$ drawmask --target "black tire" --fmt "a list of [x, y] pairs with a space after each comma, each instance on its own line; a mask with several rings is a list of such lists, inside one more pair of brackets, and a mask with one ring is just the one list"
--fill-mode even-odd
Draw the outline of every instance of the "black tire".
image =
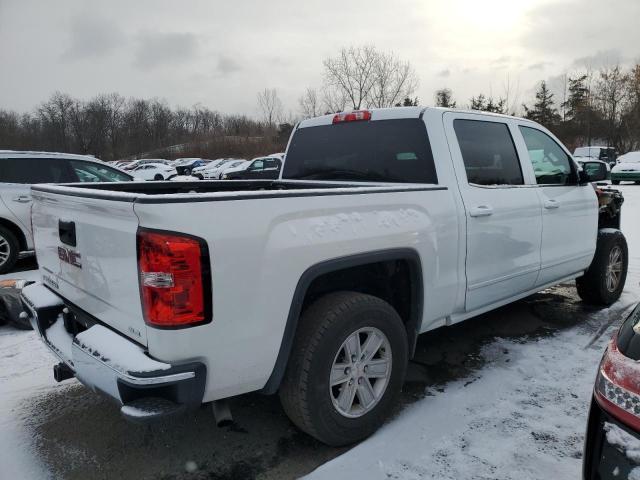
[[[577, 292], [582, 300], [586, 303], [604, 306], [608, 306], [617, 301], [621, 294], [626, 281], [628, 262], [628, 251], [626, 239], [621, 231], [612, 229], [599, 230], [595, 255], [589, 268], [584, 275], [576, 279]], [[621, 256], [621, 270], [616, 284], [608, 284], [607, 280], [610, 257], [617, 248]]]
[[185, 168], [184, 171], [184, 175], [187, 176], [191, 175], [192, 170], [189, 168]]
[[620, 184], [620, 180], [611, 180], [611, 183], [614, 185], [618, 185]]
[[204, 178], [202, 174], [195, 174], [194, 177], [198, 178], [200, 180], [204, 180]]
[[[5, 227], [0, 225], [0, 251], [3, 255], [0, 258], [0, 274], [8, 273], [12, 270], [18, 260], [19, 246], [19, 242], [13, 233]], [[4, 254], [8, 254], [5, 258]]]
[[164, 179], [164, 178], [161, 174], [157, 174], [154, 176], [154, 180], [157, 181], [163, 181]]
[[[386, 302], [374, 296], [353, 292], [344, 291], [328, 294], [315, 302], [302, 314], [279, 395], [285, 412], [297, 427], [320, 441], [332, 446], [348, 445], [364, 439], [373, 433], [382, 425], [396, 401], [403, 384], [408, 360], [407, 335], [401, 319], [393, 307]], [[391, 351], [391, 373], [382, 394], [369, 411], [355, 418], [343, 416], [333, 404], [330, 382], [331, 367], [343, 343], [351, 335], [360, 329], [367, 327], [377, 329], [385, 335]]]

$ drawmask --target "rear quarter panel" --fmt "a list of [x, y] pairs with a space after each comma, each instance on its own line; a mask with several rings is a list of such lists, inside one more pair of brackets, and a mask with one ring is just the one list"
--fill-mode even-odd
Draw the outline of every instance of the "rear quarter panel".
[[213, 304], [213, 321], [209, 324], [182, 330], [147, 329], [148, 345], [151, 355], [163, 361], [198, 359], [207, 365], [208, 377], [205, 402], [262, 388], [270, 375], [277, 357], [296, 285], [304, 272], [313, 265], [328, 260], [360, 253], [397, 248], [413, 248], [421, 257], [425, 294], [422, 330], [453, 311], [458, 287], [458, 228], [453, 191], [444, 188], [439, 190], [384, 193], [265, 198], [242, 200], [155, 204], [139, 203], [134, 207], [143, 227], [179, 231], [198, 236], [207, 241], [211, 257]]

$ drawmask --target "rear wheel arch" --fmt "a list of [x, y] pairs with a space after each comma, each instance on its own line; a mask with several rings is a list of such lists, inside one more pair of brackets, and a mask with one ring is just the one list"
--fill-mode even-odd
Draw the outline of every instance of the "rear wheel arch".
[[269, 378], [261, 392], [267, 394], [273, 394], [278, 391], [288, 363], [299, 321], [305, 308], [320, 296], [345, 289], [345, 285], [333, 285], [329, 290], [314, 291], [319, 281], [328, 278], [331, 274], [340, 275], [346, 272], [369, 267], [378, 267], [395, 264], [407, 269], [408, 283], [407, 287], [410, 296], [410, 300], [403, 310], [399, 302], [395, 302], [366, 288], [358, 291], [379, 297], [391, 304], [398, 312], [404, 323], [407, 333], [409, 356], [412, 358], [422, 318], [423, 306], [423, 277], [420, 257], [416, 250], [409, 248], [398, 248], [357, 254], [328, 260], [309, 267], [302, 275], [298, 282], [291, 302], [286, 324], [276, 362]]
[[6, 219], [7, 218], [0, 217], [0, 225], [4, 227], [12, 233], [13, 233], [19, 243], [20, 250], [24, 251], [28, 250], [27, 240], [25, 235], [22, 229], [15, 223], [10, 220]]

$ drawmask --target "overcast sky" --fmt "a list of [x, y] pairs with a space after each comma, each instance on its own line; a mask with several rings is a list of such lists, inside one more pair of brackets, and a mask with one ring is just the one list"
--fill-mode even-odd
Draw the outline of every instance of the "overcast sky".
[[522, 101], [529, 101], [536, 81], [590, 66], [619, 62], [626, 64], [640, 60], [640, 0], [314, 0], [294, 1], [275, 0], [191, 1], [138, 0], [132, 1], [0, 0], [0, 108], [28, 111], [57, 90], [85, 99], [99, 93], [118, 92], [125, 96], [165, 98], [172, 106], [188, 106], [198, 103], [226, 113], [257, 114], [256, 93], [265, 87], [276, 88], [288, 111], [297, 112], [297, 99], [306, 87], [322, 84], [322, 59], [337, 53], [342, 46], [369, 44], [393, 52], [412, 63], [421, 81], [417, 93], [422, 104], [432, 104], [435, 89], [446, 86], [452, 89], [459, 104], [467, 104], [470, 96], [481, 92], [502, 96], [507, 79]]

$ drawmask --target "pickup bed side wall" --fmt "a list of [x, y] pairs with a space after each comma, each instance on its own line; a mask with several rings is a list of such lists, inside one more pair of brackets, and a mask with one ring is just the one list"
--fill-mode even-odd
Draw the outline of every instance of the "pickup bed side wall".
[[245, 200], [152, 204], [136, 203], [134, 208], [142, 227], [175, 230], [198, 236], [207, 240], [211, 257], [213, 301], [213, 320], [210, 324], [182, 330], [165, 331], [147, 328], [148, 346], [151, 355], [163, 361], [199, 360], [207, 365], [207, 384], [205, 402], [263, 388], [273, 372], [280, 350], [296, 289], [303, 275], [309, 268], [327, 261], [373, 252], [398, 249], [414, 250], [420, 256], [424, 287], [424, 304], [420, 332], [441, 324], [442, 319], [454, 311], [459, 284], [458, 257], [459, 233], [454, 192], [446, 188], [425, 186], [415, 190], [400, 189], [396, 192], [309, 196], [284, 195], [280, 197]]

